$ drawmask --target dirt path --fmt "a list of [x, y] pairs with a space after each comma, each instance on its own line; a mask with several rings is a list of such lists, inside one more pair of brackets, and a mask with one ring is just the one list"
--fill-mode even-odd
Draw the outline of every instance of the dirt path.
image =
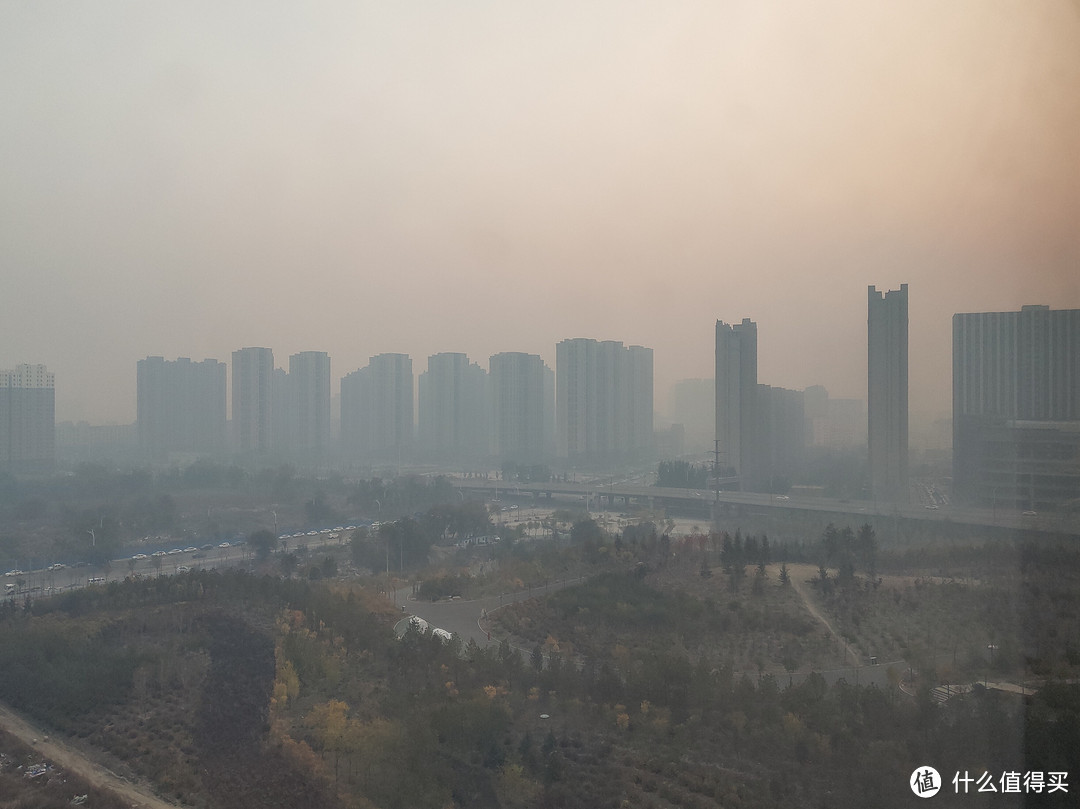
[[135, 785], [88, 758], [80, 751], [66, 744], [64, 740], [49, 736], [39, 727], [17, 714], [5, 705], [0, 704], [0, 724], [5, 730], [38, 750], [44, 758], [82, 777], [96, 787], [114, 792], [138, 809], [176, 809], [181, 805], [164, 801], [145, 789]]
[[806, 587], [806, 580], [818, 576], [818, 568], [811, 565], [792, 564], [787, 566], [790, 581], [795, 590], [803, 601], [807, 609], [830, 633], [841, 645], [851, 657], [854, 664], [858, 666], [862, 664], [862, 657], [859, 652], [844, 639], [815, 605]]

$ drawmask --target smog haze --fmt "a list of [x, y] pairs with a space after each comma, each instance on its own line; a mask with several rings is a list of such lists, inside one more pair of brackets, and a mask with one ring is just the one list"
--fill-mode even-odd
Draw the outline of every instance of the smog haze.
[[581, 335], [655, 348], [657, 406], [675, 379], [712, 376], [715, 320], [758, 322], [760, 381], [794, 389], [822, 383], [837, 397], [866, 396], [866, 289], [909, 286], [911, 410], [942, 412], [950, 408], [952, 313], [1017, 309], [1025, 303], [1080, 308], [1080, 5], [1066, 1], [875, 4], [829, 0], [820, 3], [359, 3], [279, 4], [9, 3], [0, 8], [0, 324], [0, 367], [38, 361], [56, 373], [56, 419], [126, 423], [135, 419], [135, 362], [148, 355], [227, 358], [240, 346], [270, 346], [278, 365], [302, 349], [328, 351], [335, 381], [381, 351], [409, 353], [419, 373], [432, 353], [461, 350], [483, 366], [496, 351], [537, 352], [553, 367], [556, 341]]

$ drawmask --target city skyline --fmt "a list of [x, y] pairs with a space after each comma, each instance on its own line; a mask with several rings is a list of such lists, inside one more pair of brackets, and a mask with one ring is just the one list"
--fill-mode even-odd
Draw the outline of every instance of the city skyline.
[[680, 379], [708, 377], [713, 363], [712, 324], [751, 316], [761, 329], [760, 377], [793, 390], [819, 384], [843, 399], [866, 395], [864, 288], [910, 284], [911, 411], [950, 412], [950, 322], [957, 311], [1014, 311], [1027, 304], [1080, 307], [1080, 166], [1074, 142], [1080, 127], [1080, 10], [1074, 2], [915, 2], [894, 6], [833, 0], [797, 9], [778, 0], [756, 3], [507, 7], [373, 6], [335, 2], [309, 7], [140, 7], [108, 0], [89, 9], [18, 3], [0, 8], [0, 100], [8, 112], [0, 136], [6, 166], [0, 191], [0, 366], [42, 362], [56, 373], [58, 420], [131, 423], [136, 413], [134, 362], [148, 355], [226, 358], [235, 346], [270, 345], [282, 357], [315, 347], [333, 354], [336, 369], [360, 368], [369, 356], [397, 351], [418, 358], [446, 350], [482, 357], [509, 350], [540, 355], [550, 367], [562, 336], [588, 333], [654, 348], [658, 392]]

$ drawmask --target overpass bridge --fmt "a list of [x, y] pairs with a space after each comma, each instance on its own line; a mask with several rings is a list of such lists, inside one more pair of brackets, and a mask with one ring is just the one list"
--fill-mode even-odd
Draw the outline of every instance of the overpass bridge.
[[[500, 480], [450, 479], [460, 492], [472, 492], [486, 499], [528, 500], [537, 505], [557, 506], [558, 501], [585, 503], [589, 510], [628, 510], [635, 508], [665, 509], [708, 517], [715, 513], [722, 516], [777, 510], [835, 513], [852, 519], [897, 518], [975, 526], [984, 526], [1018, 531], [1080, 536], [1080, 514], [1073, 512], [1037, 515], [1004, 513], [1000, 510], [979, 509], [951, 505], [930, 509], [923, 506], [845, 500], [821, 497], [798, 497], [755, 492], [702, 490], [651, 486], [629, 483], [592, 481], [583, 483], [556, 481], [540, 483], [510, 483]], [[737, 478], [721, 479], [721, 486], [737, 483]]]

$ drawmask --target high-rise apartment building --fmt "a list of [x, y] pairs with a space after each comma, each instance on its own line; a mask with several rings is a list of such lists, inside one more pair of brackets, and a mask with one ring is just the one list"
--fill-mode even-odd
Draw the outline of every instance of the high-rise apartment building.
[[305, 351], [290, 356], [286, 395], [289, 404], [288, 413], [287, 445], [289, 456], [304, 464], [319, 464], [327, 461], [330, 449], [331, 429], [331, 366], [329, 354], [319, 351]]
[[215, 359], [205, 359], [199, 362], [183, 357], [171, 362], [157, 355], [137, 362], [137, 432], [140, 451], [144, 457], [157, 461], [165, 461], [174, 453], [209, 455], [222, 453], [225, 445], [226, 415], [226, 365]]
[[492, 451], [498, 458], [520, 462], [533, 462], [541, 460], [551, 454], [553, 434], [553, 419], [554, 375], [539, 355], [516, 352], [504, 352], [491, 356], [489, 363], [490, 384], [492, 407]]
[[654, 383], [654, 360], [653, 349], [635, 345], [627, 347], [627, 358], [628, 432], [629, 439], [628, 452], [632, 454], [650, 453], [654, 450], [655, 427]]
[[653, 437], [653, 350], [639, 346], [624, 347], [621, 342], [575, 338], [561, 341], [556, 347], [556, 383], [557, 453], [559, 457], [591, 461], [604, 461], [635, 455], [651, 449]]
[[427, 370], [418, 377], [418, 431], [420, 448], [430, 458], [441, 460], [481, 458], [489, 454], [489, 414], [488, 373], [476, 363], [471, 363], [465, 354], [445, 352], [429, 356]]
[[385, 353], [371, 357], [367, 366], [343, 377], [341, 381], [341, 441], [343, 450], [348, 456], [366, 461], [401, 461], [412, 451], [414, 424], [412, 360], [407, 354]]
[[756, 458], [757, 478], [749, 482], [753, 488], [779, 493], [785, 492], [801, 471], [805, 460], [806, 434], [804, 392], [759, 384], [757, 390], [755, 414]]
[[20, 364], [12, 370], [0, 370], [0, 469], [15, 473], [43, 473], [51, 470], [55, 460], [55, 399], [54, 374], [41, 364]]
[[908, 284], [902, 284], [898, 290], [879, 293], [874, 286], [868, 286], [868, 442], [871, 488], [874, 500], [905, 504], [909, 500], [908, 490]]
[[959, 314], [953, 316], [953, 430], [954, 494], [959, 500], [996, 509], [1037, 510], [1080, 505], [1080, 310], [1054, 310], [1044, 305], [1022, 307], [1020, 311]]
[[273, 387], [274, 363], [272, 349], [259, 347], [248, 347], [232, 352], [232, 430], [235, 449], [242, 454], [260, 454], [268, 452], [273, 445]]
[[758, 471], [755, 467], [756, 422], [755, 409], [757, 394], [757, 324], [745, 317], [740, 324], [727, 324], [720, 320], [716, 321], [715, 376], [715, 432], [721, 467], [735, 472], [746, 484], [757, 477]]

